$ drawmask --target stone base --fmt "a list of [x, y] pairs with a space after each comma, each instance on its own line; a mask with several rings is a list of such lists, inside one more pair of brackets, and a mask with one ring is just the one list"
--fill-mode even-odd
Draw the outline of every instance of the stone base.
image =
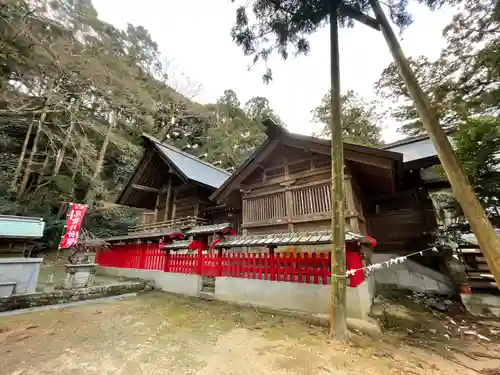
[[0, 297], [8, 297], [13, 294], [14, 289], [16, 285], [16, 283], [14, 282], [0, 282]]
[[14, 294], [9, 297], [0, 297], [0, 312], [45, 306], [78, 301], [89, 300], [126, 294], [135, 293], [152, 290], [152, 285], [145, 281], [141, 281], [122, 282], [114, 284], [93, 286], [88, 288], [82, 288], [70, 290], [58, 290], [51, 293], [38, 293]]
[[475, 316], [482, 317], [500, 317], [500, 296], [491, 294], [471, 293], [473, 294], [460, 294], [463, 303], [467, 311], [471, 314]]
[[19, 257], [17, 258], [0, 258], [0, 283], [14, 283], [15, 287], [13, 293], [18, 294], [35, 292], [39, 274], [40, 266], [43, 260], [42, 258], [27, 258]]
[[67, 289], [89, 287], [93, 285], [94, 277], [96, 270], [97, 265], [93, 263], [87, 264], [66, 264], [66, 277], [64, 283], [64, 288]]

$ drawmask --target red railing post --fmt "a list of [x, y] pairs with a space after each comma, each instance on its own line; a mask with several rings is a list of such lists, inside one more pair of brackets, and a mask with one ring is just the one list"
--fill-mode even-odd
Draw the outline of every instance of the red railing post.
[[201, 247], [199, 248], [198, 249], [197, 270], [197, 274], [200, 275], [202, 275], [202, 268], [203, 256], [202, 251], [203, 251]]
[[165, 257], [164, 268], [164, 272], [170, 272], [170, 250], [165, 250]]
[[216, 276], [222, 276], [222, 263], [223, 249], [221, 248], [220, 247], [217, 251], [217, 267]]
[[270, 280], [274, 281], [276, 280], [275, 269], [275, 262], [274, 247], [270, 247], [269, 249], [270, 261]]

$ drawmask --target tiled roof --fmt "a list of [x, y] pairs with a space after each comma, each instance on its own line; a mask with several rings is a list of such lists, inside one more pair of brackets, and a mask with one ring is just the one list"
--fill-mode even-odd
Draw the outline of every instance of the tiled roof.
[[108, 243], [117, 242], [122, 242], [142, 240], [147, 240], [158, 239], [163, 237], [167, 237], [172, 234], [179, 233], [179, 230], [173, 229], [172, 228], [166, 231], [150, 232], [143, 232], [133, 233], [125, 235], [102, 238], [101, 240]]
[[229, 228], [233, 228], [232, 227], [230, 223], [224, 223], [220, 224], [206, 225], [194, 227], [190, 229], [183, 234], [187, 235], [196, 234], [217, 233], [221, 232], [225, 229]]
[[[325, 231], [326, 232], [304, 233], [296, 233], [278, 234], [263, 236], [244, 236], [229, 238], [215, 245], [216, 248], [227, 247], [265, 246], [294, 245], [300, 245], [313, 244], [317, 245], [324, 244], [331, 244], [332, 240], [331, 232]], [[345, 242], [350, 242], [359, 241], [362, 243], [366, 242], [371, 244], [371, 241], [360, 235], [350, 232], [345, 232]]]
[[204, 161], [177, 148], [162, 142], [151, 136], [143, 134], [144, 137], [151, 141], [160, 153], [167, 159], [187, 178], [196, 182], [206, 185], [215, 189], [219, 188], [226, 180], [230, 175], [230, 173], [211, 164]]
[[162, 248], [166, 250], [179, 250], [188, 249], [189, 244], [193, 241], [187, 240], [189, 241], [175, 241], [175, 242], [164, 245]]

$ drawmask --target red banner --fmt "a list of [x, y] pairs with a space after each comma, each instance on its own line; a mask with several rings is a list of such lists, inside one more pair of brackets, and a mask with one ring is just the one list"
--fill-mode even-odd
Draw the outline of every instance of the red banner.
[[87, 209], [87, 205], [81, 204], [70, 203], [70, 209], [68, 214], [66, 223], [65, 232], [61, 240], [59, 247], [61, 249], [69, 248], [75, 245], [77, 242], [83, 219]]

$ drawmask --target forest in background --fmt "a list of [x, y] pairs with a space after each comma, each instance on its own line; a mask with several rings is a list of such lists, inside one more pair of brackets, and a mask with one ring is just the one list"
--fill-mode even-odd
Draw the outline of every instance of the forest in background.
[[243, 161], [264, 138], [261, 120], [265, 117], [272, 117], [279, 123], [266, 98], [255, 97], [242, 104], [233, 90], [226, 90], [214, 104], [202, 105], [192, 99], [200, 87], [186, 79], [179, 83], [169, 63], [161, 56], [158, 46], [144, 27], [129, 25], [124, 31], [100, 20], [90, 0], [44, 1], [6, 1], [1, 7], [0, 30], [0, 70], [0, 214], [17, 214], [43, 217], [47, 224], [47, 246], [53, 246], [59, 237], [65, 216], [64, 202], [85, 202], [91, 206], [84, 225], [95, 235], [105, 235], [125, 230], [136, 221], [136, 211], [113, 205], [117, 194], [130, 176], [141, 154], [140, 135], [145, 132], [217, 165], [230, 170]]
[[[136, 219], [136, 211], [112, 204], [117, 194], [129, 177], [142, 151], [139, 143], [140, 135], [145, 132], [228, 170], [234, 169], [264, 140], [261, 119], [269, 117], [286, 127], [264, 97], [255, 97], [242, 104], [234, 91], [227, 89], [215, 103], [203, 105], [194, 101], [200, 86], [188, 80], [179, 84], [171, 65], [160, 53], [158, 46], [144, 27], [130, 25], [122, 30], [100, 20], [90, 0], [45, 1], [41, 0], [5, 0], [0, 3], [0, 214], [17, 214], [43, 217], [47, 224], [46, 238], [40, 245], [51, 248], [59, 240], [64, 219], [64, 202], [85, 202], [91, 205], [84, 226], [94, 234], [103, 235], [125, 231]], [[500, 194], [500, 179], [498, 169], [500, 94], [500, 6], [494, 0], [475, 0], [466, 3], [444, 31], [446, 46], [438, 60], [430, 61], [424, 57], [410, 58], [418, 79], [429, 96], [443, 126], [454, 131], [457, 152], [482, 202], [489, 207], [497, 207]], [[352, 91], [347, 91], [342, 97], [344, 132], [347, 141], [369, 145], [381, 145], [380, 115], [376, 110], [377, 103], [365, 101]], [[374, 87], [382, 98], [394, 102], [387, 114], [400, 122], [405, 135], [422, 135], [423, 129], [395, 67], [391, 63]], [[329, 94], [312, 112], [312, 119], [322, 127], [321, 136], [329, 135]]]

